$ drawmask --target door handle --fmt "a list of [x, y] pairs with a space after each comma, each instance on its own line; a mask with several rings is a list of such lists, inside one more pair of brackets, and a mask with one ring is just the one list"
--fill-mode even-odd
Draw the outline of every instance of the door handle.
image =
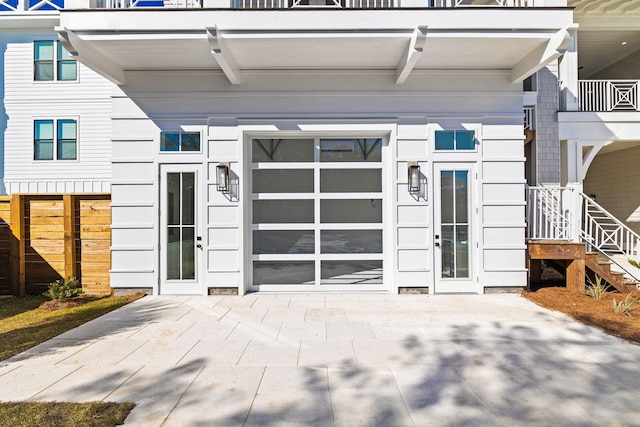
[[440, 243], [438, 242], [436, 242], [434, 243], [435, 247], [440, 247]]

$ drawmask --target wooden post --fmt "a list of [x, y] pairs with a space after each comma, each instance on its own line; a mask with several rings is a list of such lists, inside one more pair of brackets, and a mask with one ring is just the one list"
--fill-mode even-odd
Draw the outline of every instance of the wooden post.
[[23, 195], [13, 194], [11, 198], [10, 207], [11, 215], [11, 242], [10, 246], [11, 260], [11, 286], [13, 295], [25, 296], [26, 290], [26, 276], [25, 253], [25, 210], [24, 206], [27, 201]]
[[77, 277], [76, 272], [76, 212], [75, 205], [76, 197], [70, 194], [64, 194], [63, 198], [64, 236], [64, 251], [65, 273], [65, 278], [72, 277]]
[[528, 258], [529, 267], [528, 272], [529, 270], [529, 289], [531, 284], [531, 283], [538, 284], [542, 281], [542, 260], [538, 259], [531, 259], [530, 257], [526, 257]]
[[566, 287], [570, 292], [583, 293], [585, 292], [585, 258], [575, 259], [570, 261], [566, 269]]

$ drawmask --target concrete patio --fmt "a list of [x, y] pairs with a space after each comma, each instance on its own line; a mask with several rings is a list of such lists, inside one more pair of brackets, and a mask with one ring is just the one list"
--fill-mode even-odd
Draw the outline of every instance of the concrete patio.
[[539, 308], [517, 295], [443, 296], [368, 294], [254, 294], [243, 297], [221, 296], [199, 297], [146, 297], [62, 335], [0, 364], [0, 400], [131, 401], [137, 403], [125, 425], [152, 426], [263, 426], [316, 425], [320, 426], [525, 425], [640, 425], [640, 346], [612, 337], [553, 312]]

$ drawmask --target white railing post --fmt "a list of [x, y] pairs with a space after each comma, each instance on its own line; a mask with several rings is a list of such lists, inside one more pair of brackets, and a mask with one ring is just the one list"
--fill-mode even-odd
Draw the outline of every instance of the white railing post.
[[569, 197], [568, 209], [570, 212], [570, 233], [569, 237], [571, 241], [577, 242], [580, 241], [580, 235], [582, 227], [582, 220], [581, 216], [582, 210], [581, 183], [572, 183], [567, 186]]

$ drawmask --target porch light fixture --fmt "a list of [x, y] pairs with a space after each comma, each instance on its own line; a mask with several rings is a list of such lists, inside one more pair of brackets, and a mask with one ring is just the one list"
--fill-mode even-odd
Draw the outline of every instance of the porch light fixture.
[[420, 167], [417, 162], [408, 162], [408, 183], [409, 193], [413, 195], [420, 195]]
[[229, 182], [230, 182], [229, 173], [230, 169], [228, 163], [221, 163], [216, 166], [217, 188], [219, 192], [225, 193], [229, 193], [230, 189]]

